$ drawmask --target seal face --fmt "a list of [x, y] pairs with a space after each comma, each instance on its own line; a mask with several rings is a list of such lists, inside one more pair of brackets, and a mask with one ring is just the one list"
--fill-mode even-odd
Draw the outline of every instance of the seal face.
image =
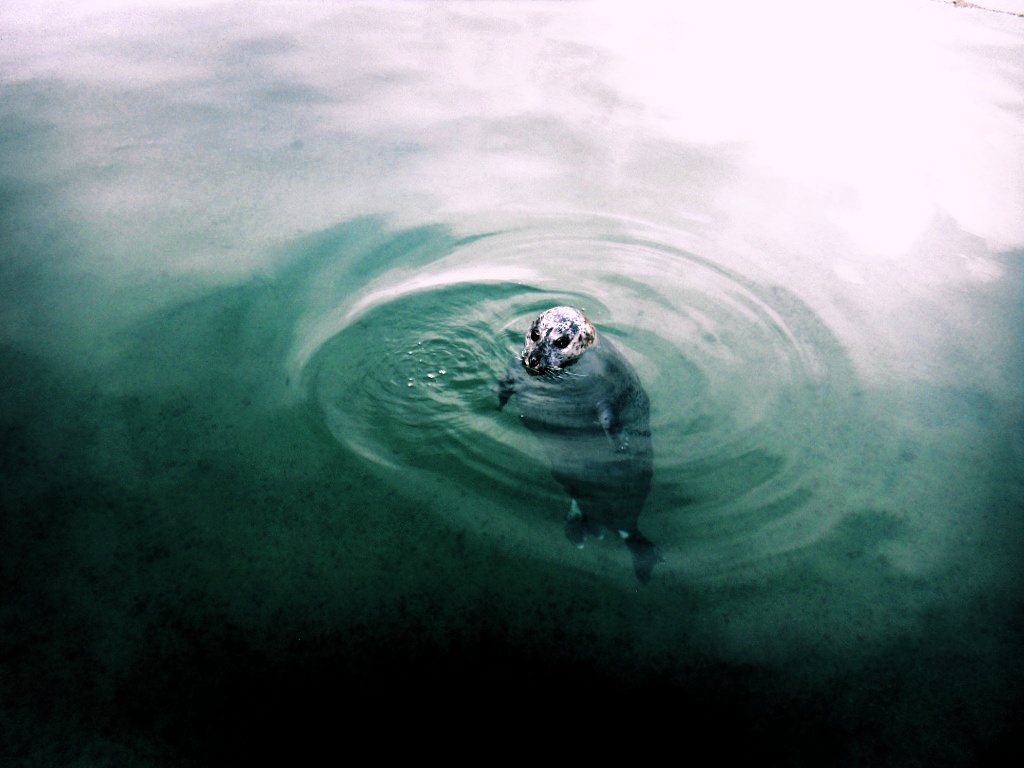
[[578, 310], [565, 306], [558, 306], [544, 312], [534, 320], [525, 338], [525, 343], [520, 357], [525, 368], [531, 374], [543, 374], [564, 369], [577, 361], [582, 354], [597, 341], [597, 333], [590, 321]]
[[545, 311], [531, 323], [521, 352], [498, 384], [499, 410], [515, 395], [523, 423], [538, 437], [546, 453], [552, 474], [572, 498], [565, 526], [566, 537], [581, 547], [587, 535], [601, 535], [609, 529], [622, 538], [633, 556], [635, 574], [646, 584], [656, 563], [663, 561], [655, 546], [639, 530], [637, 521], [650, 487], [653, 463], [648, 398], [634, 370], [609, 340], [600, 337], [592, 324], [580, 311], [562, 305]]

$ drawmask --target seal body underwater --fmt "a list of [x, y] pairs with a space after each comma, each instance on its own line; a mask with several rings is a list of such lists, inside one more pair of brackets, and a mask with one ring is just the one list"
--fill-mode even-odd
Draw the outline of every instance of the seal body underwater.
[[561, 305], [545, 311], [532, 322], [519, 357], [498, 383], [499, 410], [515, 395], [523, 423], [538, 437], [547, 455], [553, 475], [572, 498], [565, 529], [568, 539], [581, 547], [587, 535], [601, 535], [607, 529], [620, 536], [632, 555], [635, 574], [642, 583], [647, 583], [656, 564], [663, 561], [659, 551], [638, 529], [638, 519], [650, 488], [653, 471], [653, 452], [649, 422], [649, 399], [632, 367], [610, 341], [599, 336], [593, 325], [579, 310]]

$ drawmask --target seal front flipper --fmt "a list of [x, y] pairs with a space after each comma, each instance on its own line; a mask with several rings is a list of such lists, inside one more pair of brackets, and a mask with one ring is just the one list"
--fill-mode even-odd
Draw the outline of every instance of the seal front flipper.
[[505, 376], [498, 381], [496, 388], [498, 399], [498, 410], [502, 410], [508, 401], [515, 392], [514, 375], [511, 369], [506, 372]]
[[634, 569], [637, 578], [642, 584], [647, 584], [651, 577], [653, 569], [657, 564], [665, 562], [656, 546], [639, 531], [635, 532], [624, 536], [626, 545], [633, 557]]
[[575, 498], [573, 498], [565, 522], [565, 534], [568, 540], [578, 548], [583, 548], [587, 529], [587, 522]]
[[626, 452], [629, 447], [628, 435], [624, 432], [616, 411], [608, 400], [602, 400], [597, 405], [597, 411], [599, 422], [617, 452], [622, 453]]

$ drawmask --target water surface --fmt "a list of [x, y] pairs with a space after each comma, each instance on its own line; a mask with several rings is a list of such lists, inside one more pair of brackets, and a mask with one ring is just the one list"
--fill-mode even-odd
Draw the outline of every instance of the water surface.
[[[1022, 500], [1024, 114], [1021, 17], [910, 0], [828, 8], [802, 2], [729, 6], [589, 3], [160, 3], [143, 12], [118, 4], [44, 15], [19, 2], [0, 14], [0, 379], [3, 383], [2, 544], [4, 665], [0, 691], [5, 759], [13, 764], [247, 764], [269, 750], [358, 738], [370, 724], [445, 717], [500, 736], [583, 714], [585, 733], [632, 728], [721, 753], [807, 765], [977, 765], [1020, 743]], [[636, 583], [626, 549], [610, 539], [574, 549], [561, 533], [568, 502], [513, 408], [498, 412], [494, 386], [536, 314], [559, 303], [580, 307], [634, 365], [650, 397], [655, 479], [640, 524], [666, 556], [647, 586]]]

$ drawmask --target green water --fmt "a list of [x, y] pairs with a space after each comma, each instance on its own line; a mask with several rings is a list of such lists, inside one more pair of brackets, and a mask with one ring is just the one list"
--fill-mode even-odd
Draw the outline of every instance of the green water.
[[[689, 406], [702, 414], [655, 418], [656, 484], [641, 522], [667, 555], [649, 586], [636, 585], [624, 548], [603, 541], [578, 552], [560, 534], [566, 503], [515, 418], [496, 412], [492, 383], [512, 339], [485, 336], [488, 311], [516, 301], [523, 288], [487, 283], [396, 295], [322, 343], [297, 377], [289, 372], [302, 322], [341, 256], [409, 250], [457, 251], [464, 245], [435, 228], [396, 234], [374, 221], [360, 221], [297, 245], [304, 253], [276, 273], [166, 305], [116, 334], [113, 358], [87, 376], [8, 345], [4, 351], [4, 589], [6, 646], [4, 714], [10, 755], [31, 765], [93, 754], [98, 761], [171, 764], [178, 759], [240, 764], [280, 738], [326, 739], [344, 710], [361, 723], [380, 707], [408, 716], [443, 693], [461, 713], [467, 702], [528, 696], [541, 716], [599, 701], [658, 700], [659, 717], [683, 718], [695, 731], [725, 722], [746, 740], [720, 749], [826, 762], [924, 759], [956, 764], [1011, 737], [1019, 682], [1016, 578], [1019, 571], [1019, 478], [1009, 457], [1002, 459], [990, 403], [950, 392], [916, 396], [938, 429], [974, 437], [975, 444], [938, 445], [894, 427], [863, 401], [881, 397], [833, 380], [830, 394], [811, 393], [727, 440], [709, 422], [727, 418], [711, 405]], [[695, 400], [717, 400], [683, 364], [677, 377], [649, 382], [654, 404], [677, 397], [683, 381]], [[827, 421], [808, 437], [776, 423], [791, 417]], [[841, 358], [811, 377], [819, 383], [851, 375]], [[938, 470], [959, 472], [960, 497], [952, 496]], [[937, 505], [924, 511], [901, 504], [906, 493]], [[533, 289], [524, 305], [544, 302]], [[462, 361], [445, 356], [461, 344]]]
[[[975, 766], [1019, 748], [1024, 678], [1021, 572], [1024, 553], [1024, 321], [1019, 168], [1021, 109], [1004, 88], [1024, 81], [1017, 23], [924, 2], [878, 26], [874, 6], [830, 15], [795, 2], [745, 23], [696, 4], [672, 11], [618, 12], [599, 4], [318, 4], [196, 5], [133, 15], [124, 9], [42, 19], [24, 3], [0, 22], [0, 190], [0, 762], [6, 765], [250, 765], [260, 757], [303, 764], [319, 749], [335, 761], [373, 749], [445, 747], [485, 760], [518, 745], [627, 743], [683, 760], [736, 758], [774, 765]], [[655, 477], [639, 525], [665, 555], [647, 586], [636, 582], [626, 548], [612, 538], [575, 549], [561, 531], [569, 502], [513, 408], [498, 411], [495, 386], [536, 313], [561, 303], [580, 307], [634, 366], [650, 398]], [[885, 74], [845, 65], [855, 24], [871, 32]], [[811, 16], [823, 38], [784, 38]], [[875, 133], [873, 116], [885, 109], [891, 131]]]

